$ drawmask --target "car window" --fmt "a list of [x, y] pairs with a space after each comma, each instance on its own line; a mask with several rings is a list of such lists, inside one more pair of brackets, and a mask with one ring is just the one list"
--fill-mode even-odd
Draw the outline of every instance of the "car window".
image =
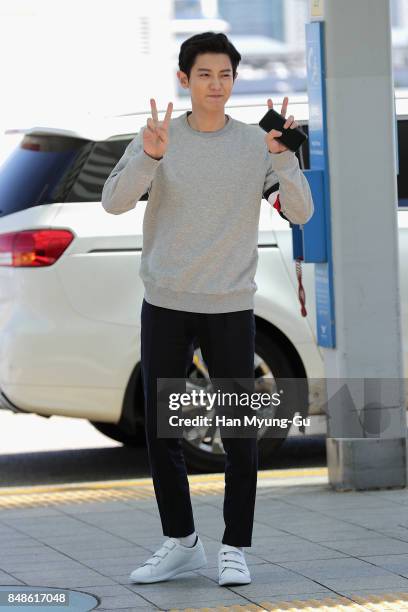
[[399, 173], [397, 177], [398, 191], [399, 206], [408, 206], [408, 177], [405, 171], [408, 167], [408, 120], [404, 120], [400, 119], [398, 122], [398, 151]]
[[[0, 167], [0, 217], [36, 206], [61, 202], [99, 202], [101, 198], [102, 188], [111, 171], [123, 154], [127, 145], [132, 140], [131, 136], [119, 140], [98, 142], [58, 135], [30, 135], [25, 136], [16, 148]], [[147, 193], [140, 199], [147, 199]]]
[[89, 146], [86, 140], [71, 138], [62, 138], [54, 135], [46, 136], [36, 136], [26, 135], [19, 144], [6, 159], [0, 168], [0, 215], [3, 216], [42, 204], [56, 202], [55, 194], [66, 180], [68, 170], [74, 168], [78, 163], [80, 156]]
[[[70, 187], [69, 191], [65, 196], [63, 201], [68, 202], [100, 202], [103, 186], [112, 170], [124, 153], [127, 146], [135, 136], [124, 139], [94, 142], [90, 151], [75, 178], [75, 180]], [[147, 201], [148, 195], [147, 192], [139, 199]]]

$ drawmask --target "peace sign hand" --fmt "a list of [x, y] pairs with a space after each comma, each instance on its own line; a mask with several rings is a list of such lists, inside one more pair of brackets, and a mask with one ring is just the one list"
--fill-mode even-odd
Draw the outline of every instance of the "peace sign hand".
[[[266, 134], [265, 140], [271, 153], [280, 153], [289, 149], [284, 144], [276, 140], [276, 137], [282, 136], [282, 132], [278, 130], [273, 129]], [[298, 123], [294, 120], [294, 116], [290, 115], [286, 121], [283, 127], [285, 129], [289, 128], [292, 129], [298, 127]], [[288, 97], [285, 97], [282, 106], [281, 110], [281, 114], [285, 119], [287, 110], [288, 102]], [[273, 109], [273, 103], [270, 97], [267, 101], [268, 109]]]
[[148, 118], [146, 127], [143, 131], [143, 147], [146, 154], [156, 159], [162, 158], [166, 151], [168, 146], [169, 140], [168, 134], [171, 115], [173, 108], [173, 103], [169, 102], [164, 119], [162, 122], [158, 120], [158, 114], [155, 99], [151, 98], [150, 101], [152, 116], [152, 118]]

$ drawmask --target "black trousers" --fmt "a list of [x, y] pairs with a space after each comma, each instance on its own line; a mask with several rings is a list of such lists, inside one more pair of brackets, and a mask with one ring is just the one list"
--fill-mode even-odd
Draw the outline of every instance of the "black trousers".
[[[210, 378], [254, 378], [255, 319], [253, 309], [234, 312], [212, 314], [181, 311], [155, 306], [143, 300], [141, 315], [141, 353], [142, 373], [145, 402], [145, 427], [148, 453], [153, 483], [164, 535], [168, 537], [184, 537], [195, 531], [188, 479], [182, 447], [181, 438], [157, 438], [157, 378], [186, 378], [194, 353], [194, 338], [198, 339], [203, 358], [208, 368]], [[251, 547], [257, 481], [258, 455], [257, 438], [242, 438], [222, 437], [226, 458], [223, 514], [225, 526], [222, 542], [233, 546]]]

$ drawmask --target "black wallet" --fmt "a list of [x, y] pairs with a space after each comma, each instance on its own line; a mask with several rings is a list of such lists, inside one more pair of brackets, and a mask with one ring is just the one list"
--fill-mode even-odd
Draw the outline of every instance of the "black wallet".
[[276, 137], [276, 140], [280, 142], [294, 152], [306, 141], [307, 135], [298, 127], [292, 129], [290, 128], [284, 129], [283, 126], [287, 119], [273, 109], [269, 109], [259, 123], [260, 127], [267, 132], [275, 129], [282, 132], [282, 136]]

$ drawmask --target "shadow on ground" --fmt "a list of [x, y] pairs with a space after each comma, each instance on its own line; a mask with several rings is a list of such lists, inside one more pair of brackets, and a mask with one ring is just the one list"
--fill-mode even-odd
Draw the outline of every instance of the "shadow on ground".
[[[22, 453], [0, 455], [0, 486], [14, 486], [48, 484], [126, 479], [150, 476], [146, 447], [142, 445], [137, 448], [126, 447], [122, 446], [105, 448]], [[288, 439], [277, 452], [273, 459], [266, 464], [260, 464], [258, 469], [279, 469], [301, 467], [318, 467], [326, 465], [325, 437], [310, 437], [306, 439]], [[190, 470], [189, 474], [196, 474], [201, 472]]]

